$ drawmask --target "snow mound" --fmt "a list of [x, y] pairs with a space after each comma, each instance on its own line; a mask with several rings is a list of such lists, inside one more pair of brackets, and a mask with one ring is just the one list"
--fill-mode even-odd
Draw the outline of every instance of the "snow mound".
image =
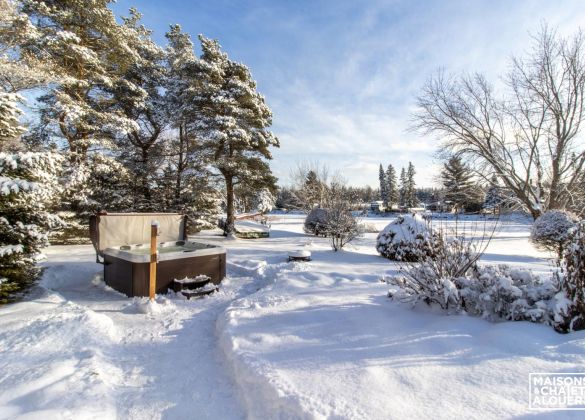
[[264, 275], [263, 274], [266, 269], [268, 264], [265, 260], [246, 260], [242, 261], [239, 261], [236, 263], [228, 261], [228, 268], [230, 272], [237, 276], [247, 276], [251, 277]]
[[177, 307], [172, 301], [172, 300], [165, 296], [157, 295], [155, 299], [151, 301], [148, 297], [134, 297], [132, 301], [124, 310], [124, 312], [129, 314], [133, 313], [138, 314], [143, 314], [155, 316], [160, 315], [167, 315], [177, 311]]

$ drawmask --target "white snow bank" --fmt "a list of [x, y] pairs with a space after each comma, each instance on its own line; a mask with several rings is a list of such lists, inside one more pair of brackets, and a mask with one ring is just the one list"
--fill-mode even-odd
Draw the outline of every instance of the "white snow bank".
[[110, 391], [114, 387], [119, 385], [122, 376], [121, 369], [108, 360], [106, 349], [121, 339], [120, 332], [109, 317], [66, 300], [57, 294], [49, 293], [39, 297], [38, 301], [26, 302], [3, 309], [0, 335], [3, 351], [0, 360], [0, 388], [0, 418], [15, 417], [26, 413], [29, 418], [60, 418], [65, 411], [75, 418], [114, 418], [116, 413], [114, 398]]
[[[424, 308], [414, 310], [388, 300], [385, 285], [377, 280], [383, 273], [376, 261], [391, 269], [395, 264], [366, 254], [358, 243], [356, 251], [338, 254], [323, 251], [324, 246], [315, 250], [315, 261], [294, 270], [277, 270], [273, 283], [254, 294], [233, 302], [217, 321], [217, 330], [222, 348], [231, 364], [250, 418], [348, 418], [355, 419], [394, 418], [398, 419], [425, 418], [444, 419], [463, 418], [492, 419], [528, 415], [528, 380], [530, 372], [580, 372], [585, 364], [585, 332], [562, 336], [546, 326], [523, 322], [492, 323], [468, 316], [446, 316]], [[504, 248], [499, 252], [497, 238], [491, 250], [490, 259], [506, 260]], [[539, 270], [544, 262], [532, 255], [513, 256], [526, 263], [533, 260]], [[578, 417], [575, 413], [558, 411], [551, 414], [557, 418]], [[532, 252], [532, 247], [518, 248], [517, 243], [513, 252]], [[522, 241], [527, 244], [528, 227], [522, 229]], [[510, 233], [505, 232], [502, 243], [510, 243]], [[272, 271], [269, 263], [264, 272]]]
[[155, 302], [149, 303], [147, 298], [130, 299], [108, 288], [97, 274], [102, 268], [96, 262], [92, 246], [75, 247], [52, 247], [47, 249], [49, 260], [40, 286], [23, 302], [0, 307], [0, 419], [11, 418], [131, 419], [184, 418], [235, 419], [244, 417], [230, 378], [216, 349], [215, 323], [218, 313], [246, 287], [254, 291], [252, 278], [223, 281], [221, 290], [210, 297], [189, 301], [174, 295], [158, 296]]

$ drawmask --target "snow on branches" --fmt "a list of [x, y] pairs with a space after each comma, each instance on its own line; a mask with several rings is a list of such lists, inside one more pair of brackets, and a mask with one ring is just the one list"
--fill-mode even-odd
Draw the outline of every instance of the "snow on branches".
[[536, 219], [531, 230], [531, 241], [539, 247], [555, 253], [559, 259], [562, 258], [564, 245], [569, 237], [569, 232], [576, 224], [578, 220], [577, 216], [567, 211], [561, 210], [550, 210], [545, 213]]
[[48, 231], [61, 225], [60, 219], [48, 211], [61, 188], [59, 176], [62, 162], [62, 155], [54, 153], [44, 153], [22, 152], [20, 153], [0, 153], [0, 277], [5, 279], [0, 287], [0, 301], [6, 300], [9, 292], [17, 290], [21, 285], [30, 282], [34, 277], [33, 266], [41, 248], [48, 245]]
[[559, 292], [556, 297], [554, 326], [558, 331], [565, 332], [585, 329], [585, 221], [581, 221], [570, 230], [561, 262], [562, 271], [556, 274], [559, 282]]

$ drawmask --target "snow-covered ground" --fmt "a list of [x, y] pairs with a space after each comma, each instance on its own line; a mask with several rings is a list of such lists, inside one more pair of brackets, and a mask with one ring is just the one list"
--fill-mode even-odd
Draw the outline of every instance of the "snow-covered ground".
[[[0, 418], [214, 418], [442, 418], [579, 417], [580, 412], [536, 412], [528, 410], [528, 373], [533, 372], [585, 372], [585, 332], [558, 335], [550, 327], [522, 322], [495, 323], [460, 315], [445, 316], [423, 308], [413, 309], [388, 300], [382, 277], [396, 272], [396, 265], [376, 255], [374, 245], [376, 233], [369, 233], [342, 252], [332, 253], [325, 239], [308, 237], [302, 231], [302, 216], [274, 215], [270, 239], [224, 240], [209, 234], [202, 236], [228, 247], [228, 277], [217, 294], [203, 299], [187, 301], [174, 296], [160, 297], [154, 306], [141, 299], [129, 299], [104, 286], [91, 246], [47, 248], [48, 263], [42, 282], [25, 301], [0, 308]], [[527, 242], [529, 226], [524, 220], [508, 221], [487, 250], [484, 261], [517, 265], [545, 273], [550, 270], [550, 262]], [[314, 260], [309, 263], [286, 263], [287, 251], [301, 248], [311, 250]], [[367, 218], [367, 222], [381, 229], [392, 220], [387, 218]]]

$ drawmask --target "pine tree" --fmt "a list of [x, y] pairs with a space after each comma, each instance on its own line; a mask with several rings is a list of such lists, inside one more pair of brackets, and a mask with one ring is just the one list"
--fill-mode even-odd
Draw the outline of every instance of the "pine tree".
[[441, 175], [443, 185], [445, 189], [445, 200], [452, 202], [456, 211], [463, 210], [470, 208], [475, 204], [479, 202], [479, 189], [473, 180], [473, 176], [470, 170], [467, 168], [459, 157], [453, 156], [445, 163]]
[[121, 70], [141, 60], [138, 52], [130, 47], [129, 40], [135, 37], [134, 32], [117, 23], [114, 13], [107, 7], [111, 0], [93, 0], [89, 5], [87, 1], [75, 0], [44, 2], [36, 0], [22, 0], [21, 12], [28, 17], [35, 30], [20, 44], [22, 59], [43, 59], [50, 63], [58, 78], [52, 85], [52, 89], [38, 99], [43, 124], [57, 128], [56, 133], [67, 141], [72, 161], [79, 163], [85, 162], [90, 146], [107, 147], [111, 145], [111, 131], [136, 129], [135, 123], [117, 111], [111, 111], [109, 105], [112, 97], [107, 90], [116, 84]]
[[406, 173], [406, 180], [405, 197], [404, 201], [407, 208], [412, 208], [417, 206], [418, 202], [416, 194], [416, 185], [414, 177], [416, 173], [414, 166], [410, 161]]
[[186, 93], [191, 94], [190, 103], [193, 107], [191, 113], [187, 115], [189, 128], [201, 141], [200, 147], [204, 154], [205, 160], [221, 174], [225, 183], [227, 220], [225, 226], [225, 233], [229, 235], [234, 232], [235, 213], [234, 204], [234, 189], [236, 185], [244, 183], [258, 189], [265, 186], [274, 188], [276, 180], [273, 176], [266, 161], [272, 158], [270, 147], [279, 147], [279, 141], [268, 129], [272, 123], [272, 114], [263, 97], [256, 91], [256, 85], [247, 66], [229, 59], [226, 53], [222, 52], [218, 42], [201, 36], [202, 57], [184, 64], [192, 78], [192, 89]]
[[380, 164], [379, 169], [379, 184], [380, 200], [382, 200], [383, 201], [386, 206], [387, 204], [387, 188], [386, 175], [383, 168], [382, 164]]
[[202, 80], [205, 76], [200, 70], [198, 60], [194, 53], [190, 36], [182, 31], [180, 25], [173, 25], [166, 35], [169, 43], [166, 49], [166, 59], [167, 73], [165, 81], [166, 93], [164, 99], [170, 124], [174, 130], [166, 136], [167, 138], [164, 153], [167, 157], [164, 178], [158, 190], [165, 189], [162, 193], [165, 198], [163, 207], [168, 211], [182, 211], [187, 213], [192, 220], [196, 220], [196, 227], [211, 226], [220, 212], [222, 197], [208, 165], [208, 151], [202, 149], [202, 142], [198, 140], [196, 126], [203, 104], [197, 93], [202, 91]]
[[18, 102], [24, 99], [17, 94], [11, 93], [7, 93], [0, 91], [0, 151], [3, 151], [19, 136], [26, 131], [20, 123], [19, 118], [22, 112], [18, 107]]
[[261, 188], [256, 194], [253, 199], [253, 209], [263, 214], [268, 212], [272, 210], [275, 204], [276, 198], [272, 192], [267, 188]]
[[[156, 185], [159, 169], [164, 163], [165, 150], [164, 139], [165, 130], [168, 128], [170, 119], [167, 101], [165, 94], [168, 90], [166, 85], [167, 77], [165, 62], [165, 51], [157, 46], [151, 39], [151, 31], [143, 27], [140, 23], [141, 16], [135, 9], [131, 9], [129, 18], [123, 18], [124, 26], [137, 35], [128, 41], [131, 48], [139, 53], [142, 61], [132, 63], [123, 72], [111, 90], [114, 102], [112, 109], [119, 110], [127, 118], [137, 123], [135, 129], [116, 135], [116, 145], [119, 151], [119, 159], [128, 173], [130, 181], [127, 185], [127, 193], [132, 199], [131, 209], [138, 211], [160, 211], [157, 197], [153, 197], [152, 190]], [[112, 203], [108, 203], [108, 209], [112, 209]]]
[[[48, 230], [61, 225], [59, 218], [50, 214], [47, 210], [53, 202], [60, 190], [59, 177], [62, 157], [55, 153], [38, 153], [15, 151], [17, 152], [0, 152], [0, 302], [6, 302], [11, 295], [33, 280], [38, 272], [35, 268], [35, 258], [42, 247], [48, 245]], [[18, 96], [0, 91], [0, 145], [13, 144], [17, 141], [17, 136], [24, 132], [24, 128], [17, 120], [21, 112], [18, 107]], [[0, 148], [6, 151], [6, 146]]]
[[483, 207], [486, 210], [491, 210], [495, 214], [500, 212], [502, 204], [504, 200], [504, 195], [498, 179], [496, 175], [491, 178], [490, 186], [487, 191], [484, 202]]
[[324, 198], [327, 186], [324, 183], [319, 177], [319, 176], [315, 170], [308, 170], [305, 180], [302, 187], [302, 194], [305, 199], [306, 203], [306, 209], [309, 210], [316, 206], [320, 208], [324, 205]]
[[400, 178], [399, 193], [399, 201], [400, 207], [404, 207], [406, 204], [406, 200], [408, 185], [407, 181], [406, 172], [404, 168], [401, 168]]
[[93, 162], [94, 153], [102, 153], [106, 158], [112, 155], [104, 152], [116, 148], [113, 140], [118, 133], [126, 133], [138, 129], [136, 122], [126, 116], [118, 109], [112, 107], [113, 97], [111, 91], [117, 84], [121, 75], [130, 67], [142, 61], [139, 52], [132, 48], [138, 35], [133, 27], [117, 23], [114, 13], [108, 7], [110, 0], [68, 0], [44, 2], [36, 0], [23, 0], [19, 3], [19, 26], [29, 28], [23, 31], [19, 41], [20, 59], [26, 63], [45, 62], [55, 76], [50, 86], [38, 99], [39, 121], [34, 133], [46, 133], [47, 139], [66, 144], [68, 154], [67, 185], [68, 195], [64, 199], [72, 209], [81, 212], [87, 204], [94, 208], [100, 206], [91, 196], [92, 190], [90, 183], [96, 166], [102, 164], [103, 158]]
[[386, 186], [386, 200], [390, 209], [392, 206], [399, 203], [400, 197], [399, 188], [396, 177], [396, 172], [393, 166], [389, 164], [385, 174]]

